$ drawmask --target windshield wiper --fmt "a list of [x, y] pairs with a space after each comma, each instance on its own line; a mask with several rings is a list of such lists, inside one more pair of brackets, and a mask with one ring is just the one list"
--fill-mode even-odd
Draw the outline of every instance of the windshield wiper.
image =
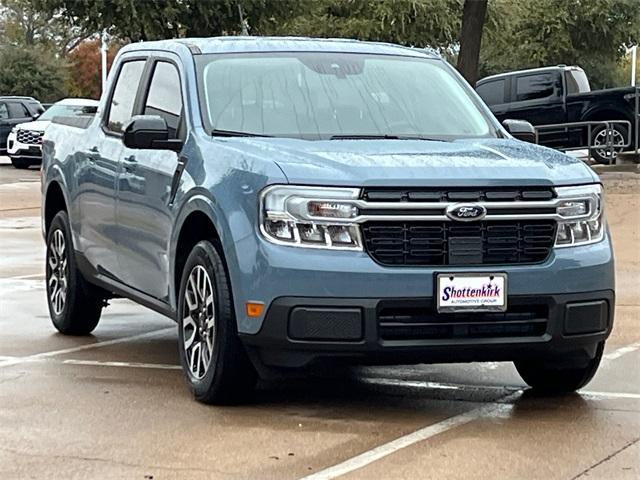
[[398, 135], [390, 135], [386, 134], [382, 135], [378, 135], [372, 134], [373, 135], [347, 134], [342, 135], [332, 135], [329, 140], [344, 140], [357, 139], [357, 140], [361, 139], [365, 140], [370, 139], [399, 139]]
[[375, 140], [379, 139], [404, 140], [418, 140], [433, 141], [446, 142], [446, 140], [439, 138], [432, 138], [416, 135], [417, 136], [407, 135], [397, 135], [383, 134], [377, 135], [373, 134], [369, 135], [349, 134], [343, 135], [332, 135], [329, 140]]
[[212, 136], [235, 137], [271, 137], [271, 135], [260, 134], [248, 132], [233, 131], [229, 130], [213, 129], [211, 133]]

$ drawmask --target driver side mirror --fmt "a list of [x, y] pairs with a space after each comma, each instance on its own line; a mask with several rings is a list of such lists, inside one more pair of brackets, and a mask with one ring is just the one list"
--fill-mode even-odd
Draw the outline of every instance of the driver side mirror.
[[529, 122], [523, 120], [507, 119], [501, 122], [505, 129], [515, 138], [519, 140], [531, 143], [537, 143], [537, 138], [536, 131], [533, 125]]
[[126, 147], [134, 149], [151, 149], [179, 151], [182, 147], [182, 141], [169, 138], [169, 129], [165, 121], [162, 117], [154, 115], [141, 115], [133, 117], [124, 127], [123, 142]]

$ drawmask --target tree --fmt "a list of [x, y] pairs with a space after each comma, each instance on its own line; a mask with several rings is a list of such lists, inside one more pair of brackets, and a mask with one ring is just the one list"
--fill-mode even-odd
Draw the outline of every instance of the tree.
[[[100, 39], [94, 39], [82, 43], [70, 53], [68, 57], [69, 68], [71, 74], [69, 84], [69, 94], [72, 96], [99, 99], [102, 92]], [[118, 48], [110, 46], [107, 55], [107, 65], [109, 70], [111, 66]]]
[[309, 2], [307, 8], [300, 8], [297, 15], [284, 22], [275, 29], [276, 34], [353, 38], [364, 40], [389, 42], [418, 47], [446, 48], [456, 41], [460, 25], [460, 0], [388, 0], [384, 1], [366, 0], [324, 0]]
[[485, 39], [481, 53], [481, 74], [486, 75], [510, 70], [560, 64], [578, 65], [584, 68], [591, 80], [592, 86], [599, 87], [611, 86], [616, 83], [618, 65], [625, 53], [624, 45], [636, 44], [640, 39], [640, 2], [627, 0], [600, 0], [596, 1], [574, 0], [538, 0], [534, 2], [522, 2], [518, 0], [494, 0], [489, 3], [488, 26], [485, 30]]
[[36, 4], [27, 0], [3, 0], [0, 6], [0, 44], [17, 45], [22, 45], [30, 47], [37, 46], [49, 49], [62, 57], [68, 53], [91, 34], [84, 28], [53, 12], [46, 12], [39, 9]]
[[67, 65], [59, 59], [36, 47], [27, 47], [5, 46], [0, 51], [0, 95], [25, 95], [32, 96], [44, 102], [54, 102], [66, 96], [67, 90]]
[[460, 52], [458, 56], [457, 68], [460, 72], [471, 85], [474, 85], [477, 79], [479, 60], [483, 30], [486, 14], [488, 0], [465, 0], [463, 9], [462, 24], [460, 36]]
[[303, 4], [314, 0], [185, 0], [178, 2], [171, 0], [87, 0], [79, 1], [57, 0], [33, 0], [39, 10], [64, 17], [71, 23], [82, 25], [88, 30], [96, 32], [106, 29], [112, 34], [128, 41], [149, 40], [190, 36], [210, 36], [242, 33], [244, 20], [248, 23], [250, 34], [264, 34], [274, 29], [282, 19], [289, 16]]

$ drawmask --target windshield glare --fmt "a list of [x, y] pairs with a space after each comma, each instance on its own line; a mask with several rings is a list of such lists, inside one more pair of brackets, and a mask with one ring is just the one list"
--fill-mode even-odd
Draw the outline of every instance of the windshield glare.
[[97, 110], [96, 106], [65, 105], [64, 105], [53, 105], [43, 113], [37, 120], [50, 120], [56, 116], [87, 116], [94, 115]]
[[495, 129], [461, 81], [451, 73], [442, 60], [399, 56], [321, 52], [209, 55], [198, 57], [200, 95], [205, 123], [211, 129], [272, 136], [314, 139], [325, 139], [337, 136], [403, 136], [449, 140], [459, 138], [496, 136]]

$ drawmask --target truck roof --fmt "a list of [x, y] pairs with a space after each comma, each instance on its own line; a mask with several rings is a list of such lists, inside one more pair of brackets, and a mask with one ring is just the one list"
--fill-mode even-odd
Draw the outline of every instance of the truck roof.
[[435, 50], [428, 48], [415, 48], [380, 42], [369, 42], [347, 39], [324, 39], [304, 37], [267, 37], [245, 36], [226, 36], [222, 37], [174, 39], [135, 43], [125, 46], [122, 51], [160, 50], [167, 51], [177, 51], [188, 48], [191, 54], [241, 53], [256, 52], [320, 51], [398, 55], [435, 58], [441, 58]]
[[479, 80], [476, 84], [480, 84], [493, 79], [525, 73], [541, 73], [546, 71], [563, 70], [582, 70], [582, 68], [578, 66], [557, 65], [551, 66], [541, 67], [529, 69], [523, 69], [514, 71], [510, 71], [498, 74], [491, 75], [483, 78]]
[[0, 96], [0, 100], [23, 100], [31, 102], [35, 102], [40, 103], [35, 98], [28, 96], [15, 96], [7, 95], [9, 96], [1, 95]]

